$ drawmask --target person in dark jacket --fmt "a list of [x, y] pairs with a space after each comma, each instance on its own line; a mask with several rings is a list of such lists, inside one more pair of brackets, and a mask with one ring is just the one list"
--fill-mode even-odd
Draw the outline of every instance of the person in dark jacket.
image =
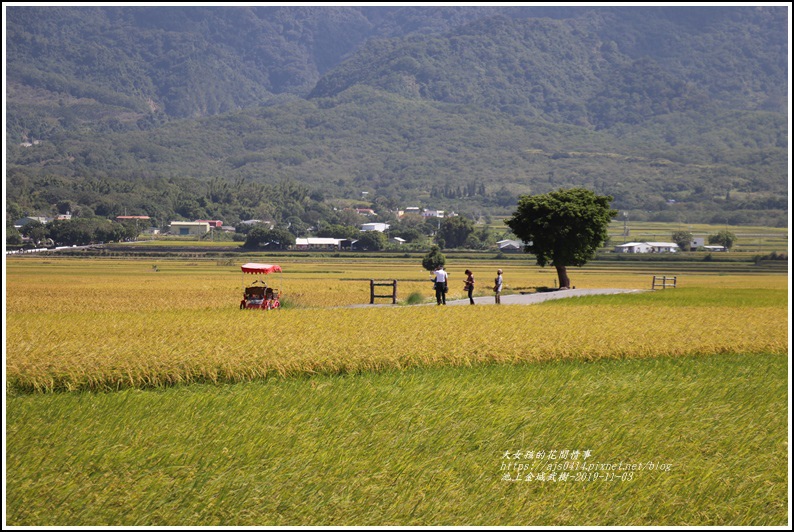
[[472, 273], [469, 269], [465, 269], [465, 273], [467, 276], [465, 283], [464, 289], [469, 297], [470, 304], [474, 305], [475, 303], [473, 299], [473, 292], [475, 281]]

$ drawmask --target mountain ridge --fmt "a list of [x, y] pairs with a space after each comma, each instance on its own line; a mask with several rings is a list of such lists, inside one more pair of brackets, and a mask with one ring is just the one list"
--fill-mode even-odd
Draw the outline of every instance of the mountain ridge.
[[[787, 24], [785, 8], [530, 8], [339, 7], [172, 8], [98, 7], [73, 8], [7, 7], [7, 200], [23, 211], [41, 210], [65, 200], [90, 212], [105, 212], [97, 198], [82, 198], [74, 191], [87, 181], [134, 182], [149, 200], [121, 191], [113, 201], [120, 207], [176, 213], [175, 206], [157, 199], [152, 179], [188, 181], [179, 194], [229, 217], [235, 207], [206, 201], [205, 185], [215, 179], [271, 186], [290, 180], [322, 190], [328, 197], [359, 199], [362, 190], [388, 204], [431, 202], [456, 211], [506, 213], [519, 194], [542, 192], [560, 186], [584, 185], [614, 196], [617, 208], [633, 211], [633, 216], [782, 224], [787, 212]], [[50, 187], [54, 179], [72, 185]], [[486, 192], [467, 196], [466, 189]]]

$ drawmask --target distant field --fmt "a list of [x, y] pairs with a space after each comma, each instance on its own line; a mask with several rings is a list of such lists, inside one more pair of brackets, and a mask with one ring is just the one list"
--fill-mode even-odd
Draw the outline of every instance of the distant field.
[[[9, 525], [469, 525], [785, 525], [788, 315], [788, 275], [740, 265], [709, 263], [675, 265], [679, 288], [638, 294], [588, 297], [528, 306], [409, 306], [404, 301], [414, 291], [427, 300], [433, 296], [429, 275], [413, 259], [281, 258], [284, 273], [267, 279], [283, 290], [284, 309], [268, 312], [237, 309], [244, 280], [239, 261], [7, 258], [6, 292], [7, 516]], [[576, 286], [649, 289], [658, 264], [605, 264], [571, 271]], [[554, 272], [524, 262], [477, 261], [475, 275], [484, 296], [497, 267], [504, 267], [508, 291], [551, 286]], [[565, 479], [548, 480], [545, 474], [565, 472], [565, 461], [547, 456], [552, 451], [592, 450], [591, 463], [646, 464], [636, 475], [606, 476], [581, 469]], [[400, 304], [385, 308], [339, 308], [368, 302], [372, 278], [398, 278]], [[463, 270], [472, 263], [450, 259], [451, 297], [462, 297]], [[503, 458], [506, 452], [546, 452], [544, 459]]]
[[[708, 237], [726, 229], [736, 235], [737, 239], [732, 252], [737, 253], [760, 253], [765, 254], [773, 252], [784, 253], [788, 251], [788, 228], [777, 228], [753, 226], [736, 226], [650, 222], [628, 222], [629, 236], [623, 236], [624, 226], [622, 221], [613, 221], [608, 230], [612, 244], [606, 248], [629, 241], [670, 241], [673, 233], [677, 231], [689, 231], [696, 237]], [[180, 238], [163, 236], [139, 242], [140, 245], [157, 248], [190, 248], [201, 247], [209, 250], [217, 248], [241, 248], [242, 242], [202, 240], [195, 238]], [[505, 232], [507, 228], [501, 219], [496, 219], [489, 226], [498, 234]], [[129, 247], [130, 243], [123, 243], [119, 246]], [[110, 244], [109, 250], [117, 245]]]
[[609, 233], [613, 243], [618, 244], [628, 241], [671, 241], [672, 234], [677, 231], [688, 231], [695, 237], [705, 237], [707, 245], [709, 236], [726, 230], [736, 235], [736, 241], [731, 252], [772, 253], [770, 252], [784, 253], [788, 251], [788, 242], [789, 232], [788, 228], [772, 228], [752, 226], [736, 226], [672, 223], [650, 222], [629, 222], [628, 227], [630, 233], [628, 237], [623, 236], [624, 223], [616, 221], [610, 225]]
[[[615, 245], [633, 241], [656, 241], [669, 242], [674, 232], [679, 231], [688, 231], [695, 237], [704, 237], [708, 244], [708, 237], [724, 230], [731, 231], [737, 238], [731, 253], [743, 252], [767, 254], [772, 252], [783, 253], [788, 251], [789, 228], [779, 228], [752, 226], [733, 226], [706, 224], [697, 224], [662, 222], [634, 222], [630, 220], [627, 225], [629, 236], [624, 236], [624, 223], [620, 220], [615, 220], [610, 224], [608, 231], [611, 241], [610, 249]], [[490, 226], [496, 231], [505, 231], [506, 227], [502, 220], [495, 220]]]
[[238, 242], [227, 240], [222, 241], [204, 240], [200, 240], [196, 238], [189, 238], [156, 237], [149, 239], [142, 239], [136, 242], [126, 242], [114, 244], [115, 243], [108, 244], [109, 249], [115, 246], [123, 246], [125, 247], [138, 245], [148, 247], [160, 247], [164, 248], [173, 247], [177, 248], [182, 247], [186, 248], [191, 247], [200, 247], [209, 249], [234, 247], [235, 248], [242, 246], [243, 242]]

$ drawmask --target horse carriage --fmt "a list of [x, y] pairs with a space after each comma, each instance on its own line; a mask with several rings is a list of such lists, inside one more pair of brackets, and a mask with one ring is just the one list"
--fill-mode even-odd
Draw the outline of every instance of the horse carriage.
[[[281, 273], [281, 267], [277, 265], [253, 263], [242, 264], [243, 286], [243, 298], [240, 302], [240, 309], [250, 309], [271, 310], [280, 308], [280, 289], [268, 286], [265, 276], [276, 272]], [[246, 274], [258, 275], [247, 287], [245, 278]]]

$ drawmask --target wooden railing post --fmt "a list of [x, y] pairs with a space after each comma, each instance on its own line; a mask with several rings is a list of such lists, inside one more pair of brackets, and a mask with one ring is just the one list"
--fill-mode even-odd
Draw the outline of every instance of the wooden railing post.
[[[375, 283], [375, 279], [370, 279], [370, 304], [374, 304], [375, 298], [392, 298], [392, 304], [397, 304], [397, 280], [393, 280], [389, 282], [379, 283]], [[391, 295], [375, 295], [375, 286], [392, 286], [392, 291]]]
[[[668, 287], [675, 288], [677, 283], [677, 276], [673, 276], [668, 278], [667, 276], [658, 276], [654, 275], [652, 283], [652, 290], [656, 289], [657, 285], [664, 289]], [[669, 280], [672, 283], [667, 284]]]

